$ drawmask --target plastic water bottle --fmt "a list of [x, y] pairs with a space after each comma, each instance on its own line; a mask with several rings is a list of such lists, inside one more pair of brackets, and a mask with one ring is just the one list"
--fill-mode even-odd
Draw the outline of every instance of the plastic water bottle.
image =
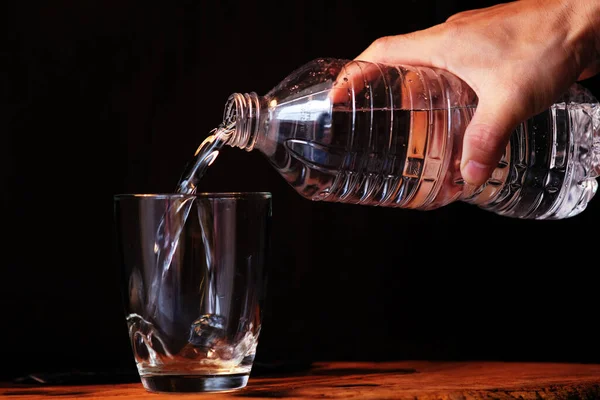
[[223, 126], [233, 127], [226, 145], [261, 152], [298, 193], [310, 200], [429, 210], [457, 201], [467, 202], [504, 216], [531, 219], [560, 219], [577, 215], [584, 210], [596, 192], [598, 184], [596, 178], [600, 171], [600, 106], [592, 94], [577, 83], [548, 109], [519, 125], [512, 135], [501, 160], [488, 181], [477, 187], [464, 183], [459, 170], [463, 134], [477, 106], [477, 96], [463, 81], [446, 71], [427, 67], [395, 66], [337, 59], [317, 59], [298, 68], [265, 95], [235, 93], [230, 96], [225, 106]]

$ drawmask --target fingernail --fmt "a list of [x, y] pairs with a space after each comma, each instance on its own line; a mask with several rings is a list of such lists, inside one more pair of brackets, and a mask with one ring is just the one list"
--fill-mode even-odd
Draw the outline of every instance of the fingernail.
[[469, 160], [465, 166], [462, 172], [463, 178], [467, 183], [475, 185], [480, 185], [484, 183], [488, 179], [490, 171], [490, 167], [486, 165], [479, 162], [473, 160]]

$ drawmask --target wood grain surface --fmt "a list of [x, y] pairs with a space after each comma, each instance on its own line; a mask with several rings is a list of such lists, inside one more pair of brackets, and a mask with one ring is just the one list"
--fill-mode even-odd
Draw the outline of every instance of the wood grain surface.
[[0, 387], [0, 397], [10, 399], [37, 399], [46, 397], [56, 399], [152, 399], [195, 398], [207, 400], [252, 399], [346, 399], [383, 400], [388, 399], [409, 400], [535, 400], [600, 400], [600, 364], [534, 363], [478, 362], [445, 362], [403, 361], [378, 363], [348, 362], [315, 363], [310, 370], [302, 373], [252, 377], [247, 387], [241, 390], [227, 393], [171, 394], [149, 393], [138, 383], [107, 385], [66, 386], [24, 385], [5, 384]]

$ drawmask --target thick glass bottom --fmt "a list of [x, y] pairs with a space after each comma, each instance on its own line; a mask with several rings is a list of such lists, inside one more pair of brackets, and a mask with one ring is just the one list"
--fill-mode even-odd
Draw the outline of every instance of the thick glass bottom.
[[244, 388], [247, 385], [249, 374], [237, 374], [233, 375], [147, 375], [140, 378], [145, 389], [151, 392], [178, 393], [213, 392], [233, 391]]

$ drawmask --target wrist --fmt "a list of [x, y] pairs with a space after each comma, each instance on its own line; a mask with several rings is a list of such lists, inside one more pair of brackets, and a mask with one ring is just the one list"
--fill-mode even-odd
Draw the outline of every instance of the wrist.
[[596, 0], [575, 0], [566, 2], [572, 9], [575, 31], [575, 35], [581, 38], [581, 44], [575, 47], [580, 49], [580, 58], [582, 63], [581, 67], [584, 69], [589, 67], [600, 59], [600, 1]]
[[589, 12], [594, 39], [596, 52], [596, 58], [600, 58], [600, 2], [596, 0], [589, 0], [587, 3], [589, 8], [588, 12]]
[[553, 4], [557, 7], [550, 8], [556, 11], [556, 21], [566, 27], [566, 29], [563, 47], [567, 50], [576, 61], [578, 75], [582, 74], [587, 76], [591, 70], [597, 71], [600, 60], [600, 1], [596, 0], [537, 0], [540, 6]]

